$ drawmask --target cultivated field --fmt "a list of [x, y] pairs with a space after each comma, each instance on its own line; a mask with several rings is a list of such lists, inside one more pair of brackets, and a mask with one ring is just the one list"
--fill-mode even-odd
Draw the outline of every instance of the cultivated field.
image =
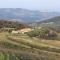
[[14, 34], [6, 32], [1, 32], [0, 35], [0, 60], [60, 60], [60, 41], [54, 40], [49, 40], [39, 39], [34, 37], [32, 38], [24, 34]]

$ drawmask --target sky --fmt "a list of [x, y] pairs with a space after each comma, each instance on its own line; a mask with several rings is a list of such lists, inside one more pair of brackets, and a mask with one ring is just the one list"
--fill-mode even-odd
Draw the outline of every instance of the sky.
[[33, 10], [48, 11], [59, 11], [60, 13], [60, 0], [0, 0], [0, 8], [21, 8]]

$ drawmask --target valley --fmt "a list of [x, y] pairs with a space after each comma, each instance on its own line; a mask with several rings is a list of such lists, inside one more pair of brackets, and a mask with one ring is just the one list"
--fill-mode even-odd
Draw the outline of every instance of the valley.
[[24, 9], [17, 8], [15, 9], [13, 8], [3, 9], [4, 8], [0, 9], [0, 60], [60, 60], [60, 13], [56, 12], [45, 12], [35, 11]]

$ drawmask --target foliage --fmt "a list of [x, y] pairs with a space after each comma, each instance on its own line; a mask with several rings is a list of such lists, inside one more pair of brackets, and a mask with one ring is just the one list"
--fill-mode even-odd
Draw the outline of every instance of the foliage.
[[27, 25], [22, 23], [10, 21], [2, 20], [0, 20], [0, 28], [4, 28], [0, 30], [2, 31], [3, 30], [9, 30], [10, 28], [13, 29], [13, 28], [17, 30], [17, 29], [21, 29], [27, 27]]
[[[22, 53], [4, 52], [4, 51], [2, 51], [0, 52], [0, 60], [57, 60], [58, 59], [59, 60], [59, 58], [56, 59], [57, 56], [54, 57], [53, 54], [50, 59], [50, 55], [48, 55], [46, 54], [45, 56], [43, 56], [44, 53], [42, 53], [42, 55], [40, 57], [37, 55], [35, 58], [33, 54], [30, 54], [30, 55], [27, 53], [26, 54], [21, 54]], [[47, 56], [46, 55], [47, 55]], [[38, 56], [38, 57], [37, 56]]]
[[[54, 42], [54, 41], [53, 42], [50, 42], [51, 40], [49, 41], [49, 43], [47, 43], [47, 40], [43, 41], [42, 43], [40, 39], [30, 38], [30, 37], [27, 37], [27, 35], [20, 35], [20, 34], [17, 34], [16, 35], [14, 34], [13, 36], [12, 34], [9, 34], [5, 32], [5, 33], [4, 32], [0, 33], [0, 60], [60, 60], [60, 49], [59, 48], [60, 47], [60, 44], [59, 45], [58, 44], [56, 45], [53, 42]], [[38, 30], [37, 29], [35, 31], [37, 31], [40, 32], [39, 28]], [[29, 48], [26, 48], [26, 47], [24, 48], [24, 46], [28, 46]], [[42, 31], [45, 31], [45, 29], [42, 29]], [[59, 41], [57, 42], [55, 41], [55, 43], [58, 43]], [[52, 45], [51, 43], [53, 43]], [[8, 38], [8, 37], [10, 37]], [[47, 33], [47, 32], [46, 32]], [[7, 35], [7, 36], [6, 36]], [[50, 45], [49, 45], [50, 44]], [[58, 45], [58, 46], [57, 45]], [[59, 46], [59, 47], [58, 46]]]
[[[49, 29], [45, 29], [46, 28], [36, 29], [30, 32], [28, 32], [26, 33], [28, 36], [30, 36], [30, 37], [39, 37], [39, 38], [43, 38], [43, 39], [56, 39], [57, 38], [57, 33], [52, 30]], [[51, 31], [52, 31], [52, 32]], [[51, 32], [51, 33], [50, 32]]]

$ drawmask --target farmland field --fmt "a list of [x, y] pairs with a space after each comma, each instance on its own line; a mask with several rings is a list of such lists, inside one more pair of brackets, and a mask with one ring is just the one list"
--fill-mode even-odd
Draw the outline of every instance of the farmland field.
[[1, 32], [0, 35], [0, 60], [60, 60], [60, 41], [54, 40], [56, 41], [52, 40], [48, 40], [40, 39], [34, 37], [32, 38], [26, 35], [22, 34], [14, 34], [6, 32]]

